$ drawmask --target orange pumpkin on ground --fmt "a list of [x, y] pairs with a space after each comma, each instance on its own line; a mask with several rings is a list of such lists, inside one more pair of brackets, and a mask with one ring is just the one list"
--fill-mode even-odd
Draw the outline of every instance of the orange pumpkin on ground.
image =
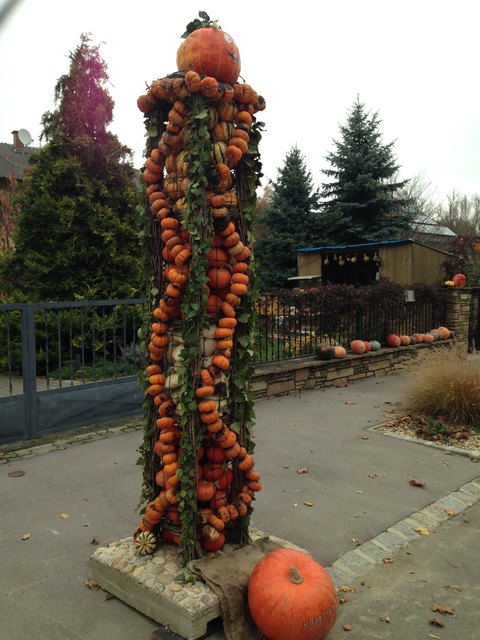
[[335, 346], [334, 347], [334, 358], [338, 359], [342, 358], [346, 356], [346, 352], [345, 348], [339, 345]]
[[424, 334], [418, 333], [414, 333], [413, 336], [416, 340], [417, 344], [423, 342]]
[[253, 619], [262, 634], [272, 640], [322, 640], [327, 637], [335, 622], [338, 604], [335, 588], [327, 571], [304, 552], [291, 549], [280, 548], [266, 555], [255, 567], [250, 577], [248, 587], [248, 605]]
[[408, 346], [410, 343], [410, 337], [406, 335], [400, 335], [400, 342], [401, 346]]
[[434, 342], [435, 341], [435, 337], [433, 334], [429, 333], [425, 334], [423, 334], [423, 343], [430, 344]]

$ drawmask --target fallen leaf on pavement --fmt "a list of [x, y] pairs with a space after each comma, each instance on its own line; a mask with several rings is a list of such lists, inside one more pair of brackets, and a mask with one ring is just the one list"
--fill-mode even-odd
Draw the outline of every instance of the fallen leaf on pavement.
[[284, 465], [283, 466], [284, 469], [288, 469], [289, 467], [290, 466], [286, 464]]
[[454, 591], [460, 591], [462, 590], [462, 586], [459, 584], [448, 584], [450, 585], [446, 585], [442, 588], [447, 589]]
[[313, 507], [313, 503], [308, 501], [304, 501], [303, 503], [304, 505], [309, 507]]
[[445, 626], [444, 622], [440, 620], [436, 619], [432, 619], [428, 621], [432, 626], [443, 627]]
[[108, 593], [105, 596], [105, 600], [109, 600], [116, 599], [116, 596], [112, 595], [114, 594]]
[[342, 592], [355, 592], [356, 590], [355, 588], [348, 585], [342, 585], [338, 590]]
[[389, 564], [394, 562], [394, 560], [390, 557], [387, 557], [383, 558], [383, 563], [385, 564]]
[[363, 440], [368, 440], [369, 438], [368, 436], [364, 435], [362, 435], [361, 438]]
[[358, 404], [354, 401], [345, 401], [345, 404], [348, 405], [355, 405]]
[[450, 509], [445, 508], [444, 511], [449, 517], [452, 517], [458, 514], [454, 511]]
[[353, 538], [352, 537], [351, 542], [355, 544], [360, 542], [359, 541], [359, 540], [355, 538]]
[[32, 534], [30, 533], [27, 533], [23, 534], [21, 539], [23, 540], [27, 540], [30, 539]]
[[90, 544], [97, 545], [101, 544], [100, 543], [95, 536], [91, 541]]
[[425, 488], [426, 484], [426, 482], [419, 481], [414, 479], [411, 479], [409, 482], [410, 485], [416, 487]]
[[308, 467], [303, 467], [298, 469], [297, 469], [296, 473], [299, 474], [309, 473], [308, 472]]
[[390, 619], [388, 615], [385, 615], [380, 617], [380, 621], [381, 621], [385, 622], [390, 623]]
[[18, 477], [24, 476], [25, 474], [25, 472], [21, 470], [15, 470], [9, 473], [8, 472], [8, 476], [13, 478]]
[[456, 615], [455, 614], [454, 610], [452, 607], [438, 604], [439, 603], [434, 603], [432, 606], [432, 611], [436, 611], [442, 614]]
[[89, 579], [85, 579], [84, 582], [85, 586], [90, 589], [95, 591], [99, 590], [99, 586], [93, 581]]
[[431, 633], [429, 633], [429, 638], [431, 638], [435, 640], [440, 640], [439, 636], [437, 636]]
[[414, 529], [421, 535], [426, 536], [430, 535], [430, 531], [425, 527], [418, 527]]
[[368, 474], [368, 477], [373, 479], [378, 477], [378, 475], [376, 474]]
[[60, 519], [68, 519], [69, 517], [69, 515], [65, 513], [61, 513], [59, 516]]
[[295, 509], [298, 505], [298, 503], [294, 503], [293, 506]]
[[353, 627], [351, 624], [347, 624], [346, 623], [342, 624], [342, 630], [345, 631], [352, 631]]

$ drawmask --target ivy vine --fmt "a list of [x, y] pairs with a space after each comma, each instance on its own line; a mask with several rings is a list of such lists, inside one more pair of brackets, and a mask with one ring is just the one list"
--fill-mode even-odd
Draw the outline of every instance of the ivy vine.
[[180, 443], [182, 454], [180, 458], [181, 469], [177, 471], [181, 481], [181, 489], [179, 493], [179, 507], [182, 523], [180, 542], [181, 553], [185, 564], [194, 558], [198, 536], [196, 531], [197, 509], [197, 460], [199, 448], [204, 435], [204, 430], [198, 418], [195, 390], [198, 384], [202, 354], [201, 349], [202, 330], [205, 323], [205, 308], [207, 297], [207, 276], [208, 264], [206, 256], [210, 246], [213, 228], [205, 197], [207, 183], [206, 172], [212, 148], [208, 127], [209, 115], [204, 96], [197, 94], [192, 96], [189, 102], [189, 114], [187, 124], [189, 131], [187, 146], [187, 184], [185, 196], [186, 206], [183, 216], [183, 226], [189, 233], [192, 252], [189, 274], [189, 285], [182, 303], [182, 337], [184, 344], [182, 354], [183, 362], [179, 372], [181, 387], [177, 410], [181, 420], [182, 432]]

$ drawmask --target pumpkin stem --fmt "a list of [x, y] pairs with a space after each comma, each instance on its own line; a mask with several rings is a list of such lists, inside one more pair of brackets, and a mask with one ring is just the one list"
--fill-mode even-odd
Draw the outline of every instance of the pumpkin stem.
[[301, 574], [297, 568], [293, 565], [291, 565], [290, 570], [290, 579], [292, 583], [297, 584], [302, 584], [304, 580], [303, 576]]

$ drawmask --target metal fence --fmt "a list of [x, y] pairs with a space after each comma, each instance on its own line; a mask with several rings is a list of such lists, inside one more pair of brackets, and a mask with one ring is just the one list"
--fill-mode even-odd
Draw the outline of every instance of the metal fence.
[[326, 342], [330, 344], [339, 344], [347, 348], [354, 339], [385, 341], [385, 337], [390, 333], [411, 335], [416, 332], [424, 333], [445, 323], [445, 301], [441, 296], [437, 299], [422, 299], [409, 302], [405, 299], [394, 303], [390, 300], [384, 305], [374, 302], [365, 303], [361, 300], [362, 292], [359, 288], [357, 305], [351, 301], [344, 305], [340, 304], [335, 311], [328, 307], [328, 301], [318, 292], [295, 293], [291, 292], [274, 293], [262, 295], [256, 303], [257, 323], [256, 350], [256, 361], [260, 363], [314, 355], [318, 346]]
[[[146, 300], [141, 298], [125, 300], [0, 305], [0, 443], [30, 438], [140, 412], [143, 396], [137, 381], [137, 372], [145, 365], [145, 354], [137, 339], [138, 328], [145, 322]], [[278, 292], [264, 295], [256, 302], [257, 324], [255, 359], [257, 363], [270, 362], [313, 355], [321, 343], [341, 344], [347, 347], [354, 338], [383, 341], [388, 332], [407, 333], [424, 332], [444, 323], [445, 305], [442, 299], [391, 304], [354, 304], [351, 299], [330, 309], [326, 299], [319, 293]]]
[[138, 344], [137, 331], [143, 321], [146, 299], [26, 304], [0, 304], [0, 442], [35, 437], [61, 428], [66, 429], [140, 411], [141, 399], [136, 374], [144, 362], [144, 355]]
[[476, 351], [480, 351], [480, 287], [475, 287], [471, 289], [471, 301], [469, 323], [468, 348], [469, 352]]

